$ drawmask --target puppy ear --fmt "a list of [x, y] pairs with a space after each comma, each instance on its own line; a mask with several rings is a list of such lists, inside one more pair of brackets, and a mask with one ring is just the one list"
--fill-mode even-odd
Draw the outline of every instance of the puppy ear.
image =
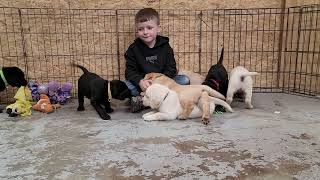
[[149, 73], [145, 75], [144, 78], [146, 80], [151, 80], [152, 78], [152, 73]]
[[145, 93], [145, 97], [148, 102], [149, 106], [153, 109], [155, 109], [159, 108], [160, 104], [159, 99], [161, 98], [161, 94], [158, 91], [157, 87], [153, 85], [149, 87], [148, 88]]
[[153, 86], [153, 90], [154, 88], [152, 95], [150, 92], [150, 100], [151, 98], [150, 104], [152, 105], [149, 105], [154, 107], [153, 109], [161, 108], [160, 107], [163, 101], [167, 95], [167, 94], [169, 90], [167, 87], [160, 85], [156, 84], [154, 85]]

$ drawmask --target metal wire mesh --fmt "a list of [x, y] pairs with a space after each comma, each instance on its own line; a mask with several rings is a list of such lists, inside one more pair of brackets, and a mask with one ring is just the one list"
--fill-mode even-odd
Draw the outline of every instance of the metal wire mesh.
[[[174, 50], [178, 68], [189, 70], [205, 75], [210, 67], [218, 61], [222, 45], [225, 49], [224, 64], [229, 73], [234, 66], [241, 65], [252, 71], [258, 71], [260, 75], [254, 77], [254, 92], [278, 92], [295, 93], [312, 96], [320, 95], [320, 62], [319, 57], [320, 49], [319, 18], [320, 4], [282, 9], [278, 8], [242, 9], [190, 10], [159, 10], [161, 22], [162, 34], [170, 38], [170, 43]], [[79, 9], [22, 8], [10, 8], [2, 7], [0, 11], [0, 66], [18, 66], [24, 70], [29, 80], [36, 80], [42, 83], [50, 81], [71, 82], [76, 86], [77, 80], [82, 72], [78, 69], [73, 68], [70, 64], [74, 62], [84, 65], [91, 71], [96, 73], [107, 79], [124, 79], [125, 60], [123, 54], [135, 38], [134, 27], [134, 16], [137, 10]], [[10, 88], [1, 94], [1, 102], [8, 102], [13, 95], [14, 90]], [[75, 87], [73, 95], [78, 91]]]

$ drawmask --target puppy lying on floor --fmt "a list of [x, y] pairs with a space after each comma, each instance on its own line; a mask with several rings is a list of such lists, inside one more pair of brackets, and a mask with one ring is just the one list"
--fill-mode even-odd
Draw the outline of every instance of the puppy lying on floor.
[[95, 108], [101, 118], [108, 121], [111, 117], [107, 113], [114, 112], [110, 105], [111, 98], [122, 100], [126, 99], [131, 97], [131, 93], [126, 84], [119, 80], [113, 80], [111, 81], [105, 80], [96, 74], [90, 72], [84, 67], [79, 65], [73, 64], [75, 66], [81, 69], [85, 74], [81, 75], [78, 81], [78, 97], [79, 105], [77, 109], [79, 111], [85, 111], [84, 104], [84, 96], [91, 100], [90, 101], [91, 105]]
[[[145, 121], [162, 120], [173, 120], [177, 118], [180, 113], [181, 115], [182, 109], [178, 95], [176, 92], [163, 85], [159, 84], [153, 84], [148, 87], [143, 98], [143, 106], [149, 106], [154, 110], [147, 113], [142, 116]], [[212, 114], [215, 108], [215, 104], [219, 104], [226, 108], [229, 112], [233, 112], [232, 108], [224, 101], [220, 99], [213, 97], [209, 97], [210, 101], [210, 108], [209, 113]], [[188, 117], [189, 118], [198, 118], [202, 116], [202, 112], [200, 108], [196, 105], [192, 110]]]
[[230, 74], [230, 78], [228, 87], [227, 96], [226, 100], [228, 104], [231, 104], [232, 100], [233, 102], [233, 97], [235, 93], [241, 92], [244, 94], [245, 98], [246, 107], [249, 109], [252, 109], [253, 107], [252, 102], [251, 104], [252, 94], [252, 87], [253, 89], [252, 80], [252, 76], [260, 74], [256, 72], [250, 72], [245, 68], [241, 66], [237, 66], [232, 70]]
[[198, 105], [201, 109], [203, 113], [202, 116], [202, 120], [206, 125], [208, 120], [209, 122], [210, 113], [209, 96], [211, 96], [219, 98], [224, 100], [225, 98], [223, 95], [209, 87], [210, 86], [202, 85], [181, 85], [177, 84], [174, 80], [160, 73], [149, 73], [145, 75], [144, 79], [151, 80], [152, 80], [153, 85], [154, 83], [161, 84], [178, 93], [179, 98], [182, 109], [182, 110], [178, 117], [180, 119], [187, 119], [192, 111], [194, 107], [195, 104], [199, 104]]
[[[27, 81], [25, 78], [25, 75], [23, 71], [19, 68], [14, 66], [15, 67], [2, 67], [2, 69], [0, 71], [0, 90], [1, 92], [5, 90], [7, 86], [17, 87], [26, 86], [28, 82]], [[0, 113], [4, 112], [3, 111], [3, 107], [1, 105], [0, 109]]]

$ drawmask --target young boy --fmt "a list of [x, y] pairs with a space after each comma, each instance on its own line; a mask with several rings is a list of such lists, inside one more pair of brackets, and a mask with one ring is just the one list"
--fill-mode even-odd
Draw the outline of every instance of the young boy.
[[177, 83], [185, 85], [189, 84], [189, 79], [185, 76], [181, 75], [177, 75], [177, 71], [176, 64], [174, 57], [173, 49], [169, 46], [169, 39], [170, 38], [158, 35], [160, 32], [160, 20], [159, 15], [157, 11], [151, 8], [144, 8], [137, 12], [135, 16], [136, 38], [134, 42], [130, 45], [125, 54], [126, 64], [125, 76], [127, 85], [131, 91], [132, 95], [134, 96], [131, 100], [131, 112], [135, 112], [139, 111], [143, 109], [140, 92], [144, 91], [151, 85], [151, 81], [143, 79], [146, 73], [155, 72], [162, 73], [169, 77], [174, 79]]

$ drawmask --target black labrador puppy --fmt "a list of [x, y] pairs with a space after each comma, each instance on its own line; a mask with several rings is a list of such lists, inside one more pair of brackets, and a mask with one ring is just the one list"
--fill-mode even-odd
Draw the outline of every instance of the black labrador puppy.
[[[205, 79], [203, 83], [201, 84], [206, 85], [216, 90], [225, 96], [226, 96], [228, 88], [228, 74], [224, 66], [223, 65], [223, 61], [224, 49], [223, 47], [221, 53], [218, 63], [212, 66], [211, 66]], [[218, 105], [215, 110], [225, 112], [225, 110], [222, 106]]]
[[[25, 78], [25, 74], [24, 73], [20, 68], [14, 66], [12, 67], [2, 67], [2, 69], [0, 71], [0, 90], [1, 92], [5, 90], [8, 85], [12, 86], [13, 87], [17, 87], [26, 86], [28, 82], [27, 81]], [[4, 112], [3, 111], [3, 107], [0, 107], [0, 113]]]
[[27, 81], [25, 78], [25, 75], [23, 71], [19, 68], [14, 66], [15, 67], [2, 67], [0, 74], [1, 78], [0, 79], [0, 91], [4, 91], [8, 85], [12, 86], [13, 87], [17, 87], [26, 86], [28, 82]]
[[206, 85], [216, 90], [225, 96], [226, 96], [228, 87], [228, 74], [224, 66], [223, 65], [223, 59], [224, 49], [223, 47], [221, 53], [218, 63], [212, 66], [211, 67], [209, 70], [207, 75], [203, 83], [201, 84]]
[[91, 104], [95, 109], [103, 120], [109, 120], [111, 117], [107, 114], [113, 112], [109, 100], [112, 98], [123, 100], [127, 98], [131, 98], [131, 93], [127, 86], [124, 82], [119, 80], [115, 80], [109, 81], [102, 78], [96, 74], [88, 71], [87, 69], [79, 65], [75, 64], [73, 65], [81, 69], [85, 74], [81, 75], [78, 81], [78, 99], [79, 105], [77, 109], [79, 111], [85, 111], [84, 104], [84, 96], [91, 100], [90, 101]]

